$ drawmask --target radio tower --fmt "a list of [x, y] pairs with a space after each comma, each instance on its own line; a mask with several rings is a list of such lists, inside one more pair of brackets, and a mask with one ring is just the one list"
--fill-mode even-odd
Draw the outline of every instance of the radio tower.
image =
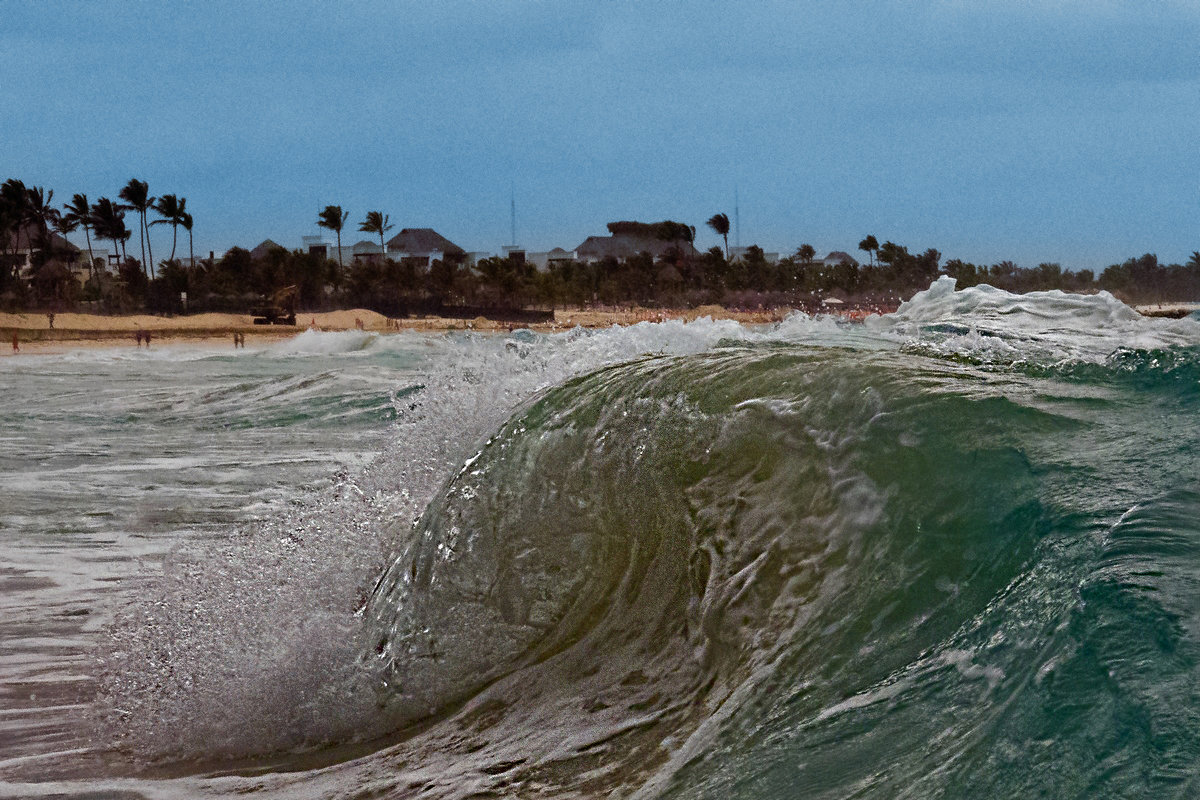
[[510, 184], [510, 216], [511, 232], [510, 247], [517, 248], [516, 229], [515, 200], [515, 187]]
[[740, 252], [740, 224], [739, 201], [738, 189], [735, 185], [735, 247], [739, 248]]
[[524, 250], [521, 246], [517, 244], [516, 231], [515, 192], [515, 187], [510, 183], [510, 226], [511, 244], [502, 247], [505, 257], [510, 258], [517, 258], [522, 263], [524, 263], [525, 255]]

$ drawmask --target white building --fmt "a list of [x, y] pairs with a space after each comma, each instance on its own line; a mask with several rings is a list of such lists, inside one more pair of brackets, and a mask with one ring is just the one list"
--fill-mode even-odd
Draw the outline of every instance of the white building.
[[571, 262], [577, 260], [576, 252], [557, 247], [549, 251], [543, 252], [531, 252], [526, 254], [526, 258], [539, 272], [546, 272], [553, 266]]
[[387, 242], [386, 252], [389, 258], [414, 264], [420, 267], [428, 268], [436, 260], [450, 259], [457, 261], [465, 261], [467, 254], [465, 250], [429, 228], [405, 228]]

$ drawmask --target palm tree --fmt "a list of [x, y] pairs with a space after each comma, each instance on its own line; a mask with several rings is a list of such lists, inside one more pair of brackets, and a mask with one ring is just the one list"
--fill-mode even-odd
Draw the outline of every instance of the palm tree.
[[[148, 235], [148, 227], [146, 221], [147, 211], [152, 208], [155, 198], [148, 194], [148, 183], [131, 178], [127, 185], [120, 191], [119, 197], [127, 203], [129, 209], [138, 211], [140, 218], [140, 224], [139, 233], [142, 244], [142, 254], [144, 270], [148, 267], [147, 275], [153, 278], [153, 258]], [[147, 261], [147, 253], [149, 249], [149, 261]]]
[[879, 249], [879, 244], [876, 238], [872, 235], [867, 235], [858, 245], [858, 249], [862, 250], [868, 253], [871, 259], [871, 265], [874, 266], [874, 255]]
[[48, 232], [49, 226], [59, 214], [58, 210], [52, 207], [53, 189], [48, 190], [41, 187], [28, 187], [27, 192], [27, 220], [41, 228], [43, 233]]
[[[10, 205], [4, 198], [0, 195], [0, 244], [4, 244], [4, 252], [9, 249], [10, 236], [14, 243], [12, 250], [15, 255], [15, 240], [20, 228], [20, 216], [17, 210]], [[4, 269], [8, 269], [7, 265]]]
[[192, 235], [193, 225], [193, 216], [188, 212], [184, 211], [181, 215], [179, 223], [189, 233], [189, 252], [190, 266], [193, 270], [195, 266]]
[[114, 203], [108, 198], [102, 197], [92, 206], [91, 215], [98, 237], [111, 239], [114, 243], [114, 252], [120, 252], [125, 257], [124, 243], [131, 235], [124, 221], [124, 207], [120, 204]]
[[718, 213], [709, 218], [706, 223], [710, 228], [723, 237], [725, 245], [726, 260], [728, 260], [729, 255], [728, 240], [728, 235], [730, 228], [730, 222], [728, 216], [723, 213]]
[[13, 251], [14, 257], [20, 249], [20, 233], [27, 220], [28, 212], [28, 189], [21, 180], [9, 178], [0, 188], [0, 200], [7, 210], [6, 216], [10, 217], [13, 233]]
[[173, 240], [170, 261], [174, 262], [177, 242], [177, 231], [183, 216], [186, 212], [186, 198], [179, 198], [173, 194], [167, 194], [157, 199], [153, 208], [163, 219], [156, 220], [150, 223], [151, 226], [157, 224], [171, 224], [173, 229]]
[[64, 205], [63, 209], [65, 213], [63, 217], [64, 222], [80, 227], [84, 230], [89, 254], [88, 266], [90, 275], [94, 276], [94, 256], [90, 239], [90, 229], [92, 225], [91, 211], [86, 195], [77, 193], [73, 197], [70, 203]]
[[348, 220], [349, 213], [343, 211], [340, 206], [328, 205], [324, 210], [319, 213], [318, 226], [334, 231], [337, 236], [338, 258], [339, 268], [343, 268], [342, 259], [342, 252], [340, 234], [344, 224]]
[[27, 191], [26, 210], [26, 220], [37, 227], [42, 244], [42, 252], [40, 258], [43, 263], [51, 256], [50, 237], [49, 228], [59, 216], [58, 210], [51, 205], [53, 197], [53, 189], [47, 190], [42, 187], [29, 187]]
[[[66, 239], [67, 235], [75, 231], [80, 226], [79, 222], [67, 216], [56, 213], [53, 224], [56, 233]], [[68, 261], [74, 264], [74, 258], [68, 250]], [[89, 264], [89, 274], [91, 270]]]
[[1188, 267], [1194, 270], [1200, 270], [1200, 251], [1193, 251], [1193, 252], [1187, 264]]
[[384, 243], [384, 236], [385, 232], [395, 227], [389, 223], [389, 217], [381, 212], [377, 211], [372, 211], [367, 213], [365, 218], [359, 227], [359, 231], [379, 234], [381, 245], [381, 251], [386, 252], [386, 247]]

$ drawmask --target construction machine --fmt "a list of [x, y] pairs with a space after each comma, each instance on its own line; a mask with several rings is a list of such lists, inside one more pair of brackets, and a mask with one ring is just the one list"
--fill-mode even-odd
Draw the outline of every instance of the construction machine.
[[296, 319], [295, 313], [298, 296], [297, 286], [291, 285], [278, 290], [268, 295], [264, 295], [259, 303], [250, 309], [254, 325], [266, 325], [270, 324], [295, 325]]

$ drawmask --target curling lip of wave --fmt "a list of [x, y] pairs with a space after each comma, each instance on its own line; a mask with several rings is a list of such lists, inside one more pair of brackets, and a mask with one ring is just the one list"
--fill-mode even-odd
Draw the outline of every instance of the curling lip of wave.
[[[645, 737], [648, 770], [669, 746], [704, 759], [677, 759], [681, 775], [736, 756], [740, 741], [762, 748], [756, 774], [796, 762], [770, 748], [803, 741], [818, 773], [825, 733], [839, 725], [847, 751], [871, 738], [854, 725], [912, 722], [910, 709], [926, 709], [931, 740], [948, 763], [970, 756], [973, 735], [1000, 726], [994, 693], [1045, 668], [1045, 652], [1005, 646], [1040, 634], [1043, 616], [1069, 612], [1087, 566], [1039, 549], [1048, 532], [1066, 552], [1087, 547], [1052, 526], [1083, 515], [1070, 505], [1111, 491], [1093, 461], [1111, 406], [1100, 396], [1075, 415], [1058, 413], [1073, 399], [1004, 394], [1007, 382], [983, 380], [971, 368], [925, 356], [964, 353], [1002, 333], [1017, 356], [1103, 363], [1116, 338], [1195, 345], [1200, 326], [1143, 319], [1108, 297], [1064, 298], [1051, 293], [1020, 297], [985, 287], [957, 292], [943, 279], [896, 314], [857, 325], [797, 315], [770, 329], [703, 320], [538, 336], [442, 337], [432, 346], [444, 369], [406, 401], [397, 447], [382, 458], [379, 483], [353, 490], [356, 543], [391, 537], [422, 552], [392, 558], [389, 579], [424, 593], [407, 607], [388, 603], [413, 598], [381, 582], [365, 611], [364, 640], [353, 657], [395, 656], [399, 680], [382, 691], [415, 696], [414, 716], [461, 701], [424, 734], [375, 756], [388, 765], [426, 762], [470, 782], [535, 772], [557, 758], [563, 772], [585, 774], [588, 752], [642, 780], [620, 743]], [[613, 566], [614, 591], [585, 594], [594, 606], [575, 609], [566, 633], [555, 630], [554, 583], [543, 579], [579, 566], [566, 551], [612, 533], [637, 553], [582, 563]], [[326, 701], [349, 707], [342, 695], [316, 696], [297, 719], [246, 720], [240, 741], [295, 746], [374, 730], [350, 714], [326, 736], [291, 742], [287, 725], [326, 724]], [[463, 604], [441, 603], [459, 591], [480, 609], [467, 641], [452, 643], [471, 658], [511, 658], [482, 681], [438, 676], [457, 667], [436, 624], [465, 623]], [[313, 653], [306, 645], [320, 614], [289, 606], [280, 621], [296, 629], [279, 661], [290, 691], [306, 689], [296, 661]], [[489, 527], [545, 537], [559, 552], [520, 547], [469, 563], [470, 537]], [[373, 353], [407, 337], [303, 333], [297, 352]], [[425, 518], [412, 530], [409, 509], [390, 498], [402, 476], [427, 467], [432, 488], [414, 507]], [[737, 727], [751, 718], [790, 723], [756, 741]], [[914, 783], [936, 773], [914, 757], [903, 763]], [[509, 634], [508, 625], [529, 636], [503, 648], [486, 639]], [[930, 352], [903, 349], [913, 338], [939, 345]], [[689, 732], [721, 729], [735, 744]], [[980, 707], [988, 711], [976, 726], [959, 719]], [[1079, 458], [1069, 482], [1055, 468]], [[1013, 383], [1037, 382], [1039, 376], [1013, 371]], [[922, 691], [947, 699], [941, 708], [926, 703]], [[374, 696], [358, 710], [373, 715], [381, 706]], [[903, 750], [906, 736], [873, 746]], [[1058, 496], [1046, 489], [1057, 480], [1072, 484]], [[1030, 703], [1037, 689], [1026, 688], [1013, 702]], [[443, 685], [413, 686], [423, 675]], [[794, 695], [761, 694], [781, 685]], [[280, 677], [266, 668], [254, 680]]]

